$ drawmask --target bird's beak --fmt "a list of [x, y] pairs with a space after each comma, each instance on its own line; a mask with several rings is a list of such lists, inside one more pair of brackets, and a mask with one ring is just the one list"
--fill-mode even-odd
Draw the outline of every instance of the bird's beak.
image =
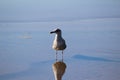
[[55, 31], [51, 31], [50, 34], [55, 33]]

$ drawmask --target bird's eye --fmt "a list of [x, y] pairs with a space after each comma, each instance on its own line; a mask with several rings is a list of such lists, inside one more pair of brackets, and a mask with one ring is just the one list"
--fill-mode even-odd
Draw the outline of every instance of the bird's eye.
[[58, 29], [57, 28], [56, 32], [60, 32], [62, 30]]

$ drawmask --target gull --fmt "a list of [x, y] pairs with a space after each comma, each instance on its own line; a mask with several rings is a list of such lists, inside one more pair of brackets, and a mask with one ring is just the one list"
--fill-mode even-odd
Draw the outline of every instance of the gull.
[[63, 52], [66, 47], [66, 45], [65, 41], [62, 37], [62, 31], [61, 30], [57, 28], [58, 29], [54, 29], [56, 30], [50, 32], [50, 34], [55, 33], [56, 33], [55, 38], [53, 42], [53, 46], [52, 47], [55, 51], [56, 49], [56, 62], [57, 60], [57, 51], [60, 50], [62, 51], [62, 62], [63, 60]]

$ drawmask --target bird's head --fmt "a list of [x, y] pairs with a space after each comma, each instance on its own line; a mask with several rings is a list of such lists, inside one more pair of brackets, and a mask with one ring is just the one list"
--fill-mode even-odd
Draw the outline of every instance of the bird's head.
[[58, 34], [61, 33], [61, 30], [57, 28], [57, 29], [54, 30], [50, 32], [50, 34], [54, 33]]

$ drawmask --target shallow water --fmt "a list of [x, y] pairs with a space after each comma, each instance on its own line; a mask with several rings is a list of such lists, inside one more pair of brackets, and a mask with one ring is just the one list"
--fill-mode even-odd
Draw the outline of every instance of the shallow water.
[[[34, 23], [0, 23], [1, 24], [0, 29], [0, 80], [53, 80], [54, 76], [52, 70], [52, 65], [55, 61], [55, 51], [51, 48], [54, 37], [55, 36], [48, 33], [55, 28], [60, 27], [63, 31], [63, 36], [66, 41], [67, 45], [67, 49], [64, 52], [64, 61], [67, 65], [67, 69], [65, 74], [63, 78], [63, 80], [75, 80], [74, 78], [76, 78], [76, 80], [118, 80], [120, 78], [119, 74], [120, 74], [120, 29], [120, 20], [110, 19], [107, 19], [103, 20], [85, 20], [81, 21], [63, 22], [44, 22], [38, 23], [40, 22]], [[59, 54], [59, 59], [61, 59], [61, 54]], [[59, 53], [61, 53], [60, 50]]]

